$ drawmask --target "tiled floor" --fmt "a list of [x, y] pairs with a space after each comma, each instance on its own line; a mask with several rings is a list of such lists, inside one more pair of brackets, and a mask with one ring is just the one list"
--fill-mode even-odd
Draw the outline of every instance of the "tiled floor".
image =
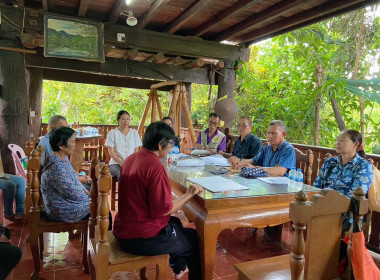
[[[230, 280], [237, 280], [237, 273], [234, 268], [234, 264], [241, 262], [274, 256], [289, 253], [289, 245], [293, 234], [290, 224], [286, 224], [283, 228], [281, 250], [277, 250], [271, 246], [264, 243], [262, 240], [264, 232], [263, 229], [258, 229], [256, 233], [251, 233], [250, 228], [239, 228], [233, 231], [229, 230], [224, 230], [219, 236], [215, 260], [214, 276], [213, 279]], [[61, 280], [90, 279], [89, 275], [83, 274], [81, 263], [81, 246], [79, 238], [71, 240], [68, 239], [68, 233], [62, 233], [56, 234], [50, 233], [44, 234], [45, 244], [45, 249], [41, 267], [40, 278], [48, 280]], [[12, 234], [11, 240], [12, 244], [19, 246], [22, 250], [23, 254], [21, 261], [6, 280], [16, 279], [18, 280], [25, 279], [30, 279], [30, 275], [33, 270], [33, 263], [29, 245], [26, 241], [28, 234], [28, 228], [26, 223], [12, 223], [8, 222], [7, 225]], [[112, 279], [138, 279], [135, 271], [131, 272], [120, 272], [112, 274]], [[154, 266], [147, 268], [147, 275], [148, 279], [155, 279]], [[174, 279], [172, 272], [169, 268], [167, 275], [167, 279]], [[182, 279], [187, 280], [187, 274]]]

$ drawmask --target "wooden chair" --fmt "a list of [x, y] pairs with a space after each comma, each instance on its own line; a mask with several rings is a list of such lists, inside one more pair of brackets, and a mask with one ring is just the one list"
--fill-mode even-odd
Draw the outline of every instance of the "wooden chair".
[[314, 159], [313, 151], [309, 149], [305, 152], [307, 153], [302, 153], [299, 149], [295, 148], [296, 158], [296, 167], [299, 168], [303, 171], [304, 177], [304, 183], [310, 185], [312, 185], [312, 179], [311, 181], [312, 175], [312, 166]]
[[[115, 176], [112, 176], [112, 180], [111, 197], [111, 210], [114, 211], [115, 211], [116, 201], [118, 201], [118, 199], [116, 196], [117, 193], [118, 195], [117, 187], [116, 185], [118, 184], [117, 179]], [[104, 154], [106, 158], [106, 162], [107, 164], [110, 162], [111, 158], [108, 151], [107, 147], [105, 147], [105, 141], [103, 136], [99, 141], [100, 141], [100, 145], [104, 147]]]
[[[334, 190], [324, 189], [318, 194], [312, 197], [310, 201], [307, 201], [307, 197], [302, 190], [296, 194], [295, 201], [290, 204], [290, 211], [289, 215], [292, 221], [295, 232], [292, 242], [290, 255], [285, 255], [248, 262], [238, 264], [234, 266], [238, 271], [238, 280], [255, 279], [265, 280], [270, 279], [292, 279], [296, 280], [301, 279], [313, 280], [322, 279], [336, 279], [338, 276], [338, 266], [342, 224], [342, 214], [350, 210], [350, 199]], [[354, 197], [359, 201], [359, 221], [368, 210], [368, 202], [363, 191], [359, 186], [354, 192]], [[307, 225], [307, 230], [306, 245], [304, 239], [304, 232]], [[350, 266], [349, 265], [345, 275], [351, 275]], [[348, 245], [348, 256], [351, 256], [351, 249]]]
[[149, 264], [156, 263], [156, 280], [167, 280], [168, 259], [168, 255], [150, 256], [138, 256], [127, 253], [121, 250], [118, 242], [113, 235], [112, 231], [108, 231], [109, 221], [109, 210], [108, 195], [111, 187], [112, 181], [108, 166], [103, 166], [101, 170], [99, 180], [96, 178], [94, 170], [99, 160], [93, 159], [91, 165], [91, 175], [92, 181], [90, 211], [91, 215], [89, 222], [89, 247], [88, 256], [91, 279], [102, 280], [109, 279], [112, 273], [119, 271], [132, 271], [135, 269], [140, 269], [140, 279], [145, 280], [145, 267]]
[[43, 148], [39, 146], [38, 150], [34, 149], [29, 158], [27, 168], [27, 184], [29, 184], [31, 203], [30, 212], [28, 216], [28, 225], [30, 234], [29, 237], [30, 246], [32, 253], [34, 265], [34, 270], [31, 276], [31, 280], [39, 279], [40, 265], [40, 261], [43, 256], [44, 245], [43, 240], [43, 233], [46, 232], [56, 232], [54, 233], [65, 232], [75, 230], [80, 230], [82, 233], [82, 242], [83, 252], [82, 257], [84, 272], [88, 274], [89, 271], [87, 262], [88, 220], [82, 220], [75, 223], [57, 222], [50, 221], [45, 218], [44, 211], [44, 206], [40, 194], [40, 156]]

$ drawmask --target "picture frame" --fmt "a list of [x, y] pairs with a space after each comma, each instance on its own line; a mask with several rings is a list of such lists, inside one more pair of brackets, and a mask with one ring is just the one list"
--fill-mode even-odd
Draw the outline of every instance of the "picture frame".
[[84, 61], [90, 61], [105, 62], [104, 47], [104, 25], [100, 23], [82, 20], [74, 18], [45, 14], [44, 17], [44, 57], [55, 57], [71, 59], [76, 59]]

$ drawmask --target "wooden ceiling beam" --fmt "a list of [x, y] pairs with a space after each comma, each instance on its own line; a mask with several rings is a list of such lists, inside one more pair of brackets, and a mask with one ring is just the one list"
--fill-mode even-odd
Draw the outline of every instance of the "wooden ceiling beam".
[[251, 29], [252, 29], [259, 24], [262, 24], [282, 15], [283, 14], [288, 12], [308, 3], [313, 2], [312, 0], [285, 0], [278, 3], [256, 14], [249, 17], [237, 24], [228, 29], [221, 32], [217, 36], [212, 38], [212, 40], [219, 41], [227, 40], [235, 37], [239, 34], [246, 32]]
[[185, 11], [164, 29], [163, 32], [165, 32], [169, 34], [173, 34], [174, 33], [195, 16], [205, 8], [210, 5], [214, 3], [216, 0], [198, 0], [195, 4]]
[[[256, 41], [260, 40], [268, 36], [268, 35], [272, 36], [282, 34], [306, 25], [306, 21], [310, 24], [321, 20], [329, 17], [337, 15], [336, 11], [344, 12], [344, 8], [348, 11], [352, 11], [354, 6], [354, 5], [358, 5], [358, 8], [362, 7], [364, 2], [368, 5], [370, 5], [370, 1], [360, 0], [335, 0], [337, 1], [327, 3], [314, 7], [313, 10], [304, 12], [284, 19], [280, 21], [276, 22], [258, 30], [247, 33], [242, 36], [238, 37], [238, 39], [244, 42], [248, 42], [252, 43]], [[378, 1], [371, 1], [373, 2], [379, 2]]]
[[[43, 74], [43, 79], [48, 80], [70, 82], [77, 83], [96, 84], [94, 85], [110, 86], [128, 88], [141, 89], [145, 89], [149, 90], [152, 85], [162, 82], [159, 80], [149, 80], [145, 79], [124, 77], [105, 75], [96, 74], [92, 73], [76, 72], [62, 70], [50, 69], [44, 69]], [[159, 90], [164, 91], [170, 91], [172, 88], [172, 86], [166, 86], [159, 89]]]
[[88, 7], [91, 0], [80, 0], [80, 2], [77, 16], [80, 17], [85, 17], [85, 16], [87, 12]]
[[126, 9], [126, 7], [125, 0], [116, 0], [111, 13], [109, 17], [108, 21], [114, 24], [115, 23], [117, 22], [120, 16], [122, 11]]
[[212, 19], [205, 23], [200, 26], [193, 34], [193, 36], [199, 37], [208, 31], [211, 30], [219, 24], [220, 24], [233, 16], [239, 12], [243, 10], [245, 10], [249, 8], [253, 5], [262, 1], [263, 0], [241, 0], [227, 8], [212, 18]]
[[[243, 60], [248, 61], [249, 57], [249, 48], [237, 46], [228, 45], [196, 38], [173, 35], [169, 35], [164, 33], [139, 29], [125, 26], [109, 24], [105, 23], [104, 26], [104, 39], [105, 43], [111, 44], [116, 47], [125, 49], [136, 48], [143, 52], [157, 53], [161, 52], [166, 55], [200, 58], [199, 57], [220, 59]], [[126, 42], [117, 42], [117, 33], [124, 33], [126, 36]]]
[[148, 25], [151, 20], [165, 7], [170, 0], [156, 0], [148, 11], [143, 15], [142, 19], [139, 20], [138, 27], [139, 28], [143, 29], [146, 25]]
[[48, 12], [48, 0], [42, 0], [42, 8], [44, 12]]
[[74, 72], [81, 72], [106, 75], [126, 77], [146, 79], [176, 81], [204, 84], [209, 84], [209, 79], [208, 70], [203, 68], [195, 68], [189, 69], [185, 67], [164, 64], [160, 64], [142, 61], [132, 61], [110, 58], [105, 58], [105, 63], [95, 62], [88, 62], [76, 60], [45, 57], [38, 55], [25, 54], [25, 66], [38, 68], [62, 70]]

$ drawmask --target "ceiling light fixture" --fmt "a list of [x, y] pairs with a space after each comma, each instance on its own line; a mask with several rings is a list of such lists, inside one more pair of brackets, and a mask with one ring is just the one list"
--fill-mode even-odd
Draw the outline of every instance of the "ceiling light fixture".
[[138, 20], [133, 16], [133, 12], [132, 10], [128, 10], [128, 16], [126, 20], [126, 23], [130, 26], [135, 26], [138, 22]]

